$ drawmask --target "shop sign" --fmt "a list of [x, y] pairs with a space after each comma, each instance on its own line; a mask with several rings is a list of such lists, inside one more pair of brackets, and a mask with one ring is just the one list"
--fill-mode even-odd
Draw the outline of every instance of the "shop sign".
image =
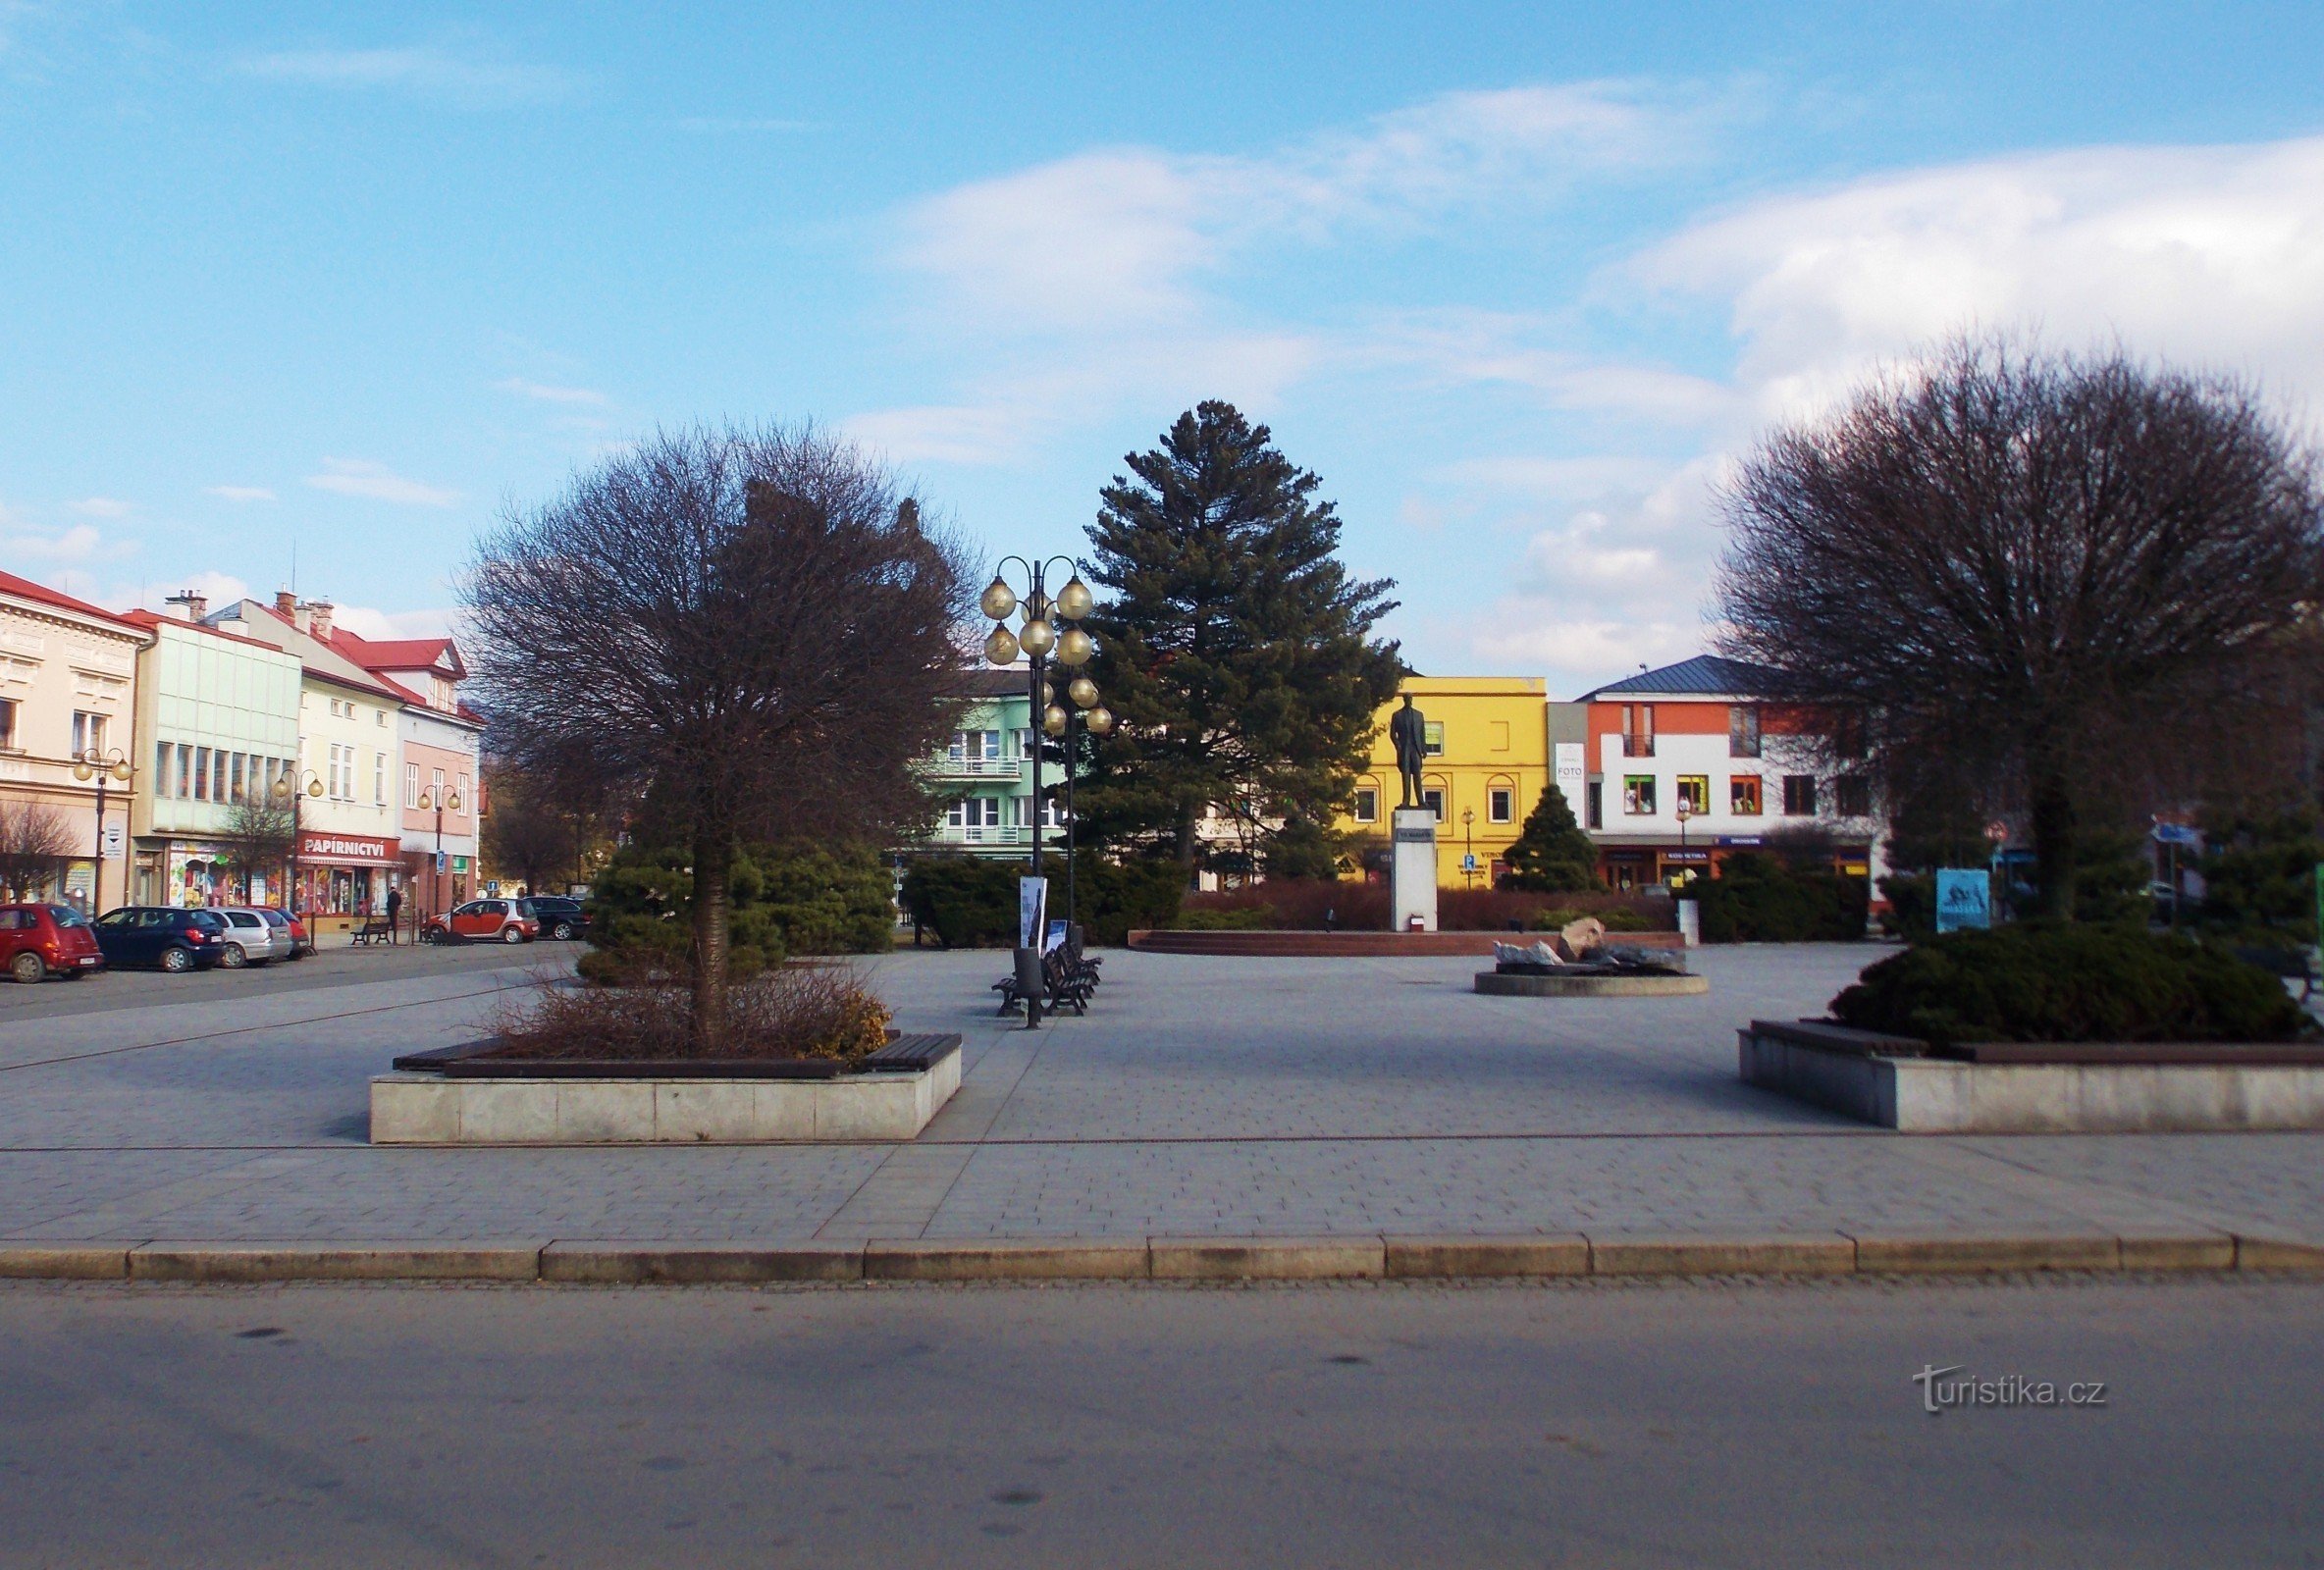
[[398, 844], [388, 839], [312, 831], [301, 833], [299, 855], [304, 859], [343, 863], [397, 864]]
[[1759, 836], [1736, 836], [1720, 835], [1716, 838], [1716, 843], [1722, 847], [1757, 847], [1763, 845], [1763, 838]]
[[1663, 851], [1663, 860], [1667, 863], [1703, 864], [1710, 861], [1709, 851], [1688, 850]]

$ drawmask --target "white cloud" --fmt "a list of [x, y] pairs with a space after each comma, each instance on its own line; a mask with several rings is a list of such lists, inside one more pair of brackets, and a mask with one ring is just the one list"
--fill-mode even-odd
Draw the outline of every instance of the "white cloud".
[[115, 498], [103, 497], [90, 497], [70, 503], [71, 510], [81, 515], [109, 519], [125, 518], [132, 509], [132, 504]]
[[1724, 301], [1738, 345], [1737, 388], [1763, 417], [1779, 418], [1815, 410], [1843, 395], [1876, 366], [1962, 329], [2037, 327], [2051, 343], [2112, 342], [2194, 365], [2256, 372], [2281, 390], [2311, 395], [2324, 389], [2324, 137], [2255, 145], [2094, 149], [1998, 159], [1860, 181], [1827, 192], [1769, 199], [1694, 227], [1645, 254], [1628, 271], [1642, 284]]
[[364, 638], [382, 641], [445, 636], [452, 631], [457, 612], [450, 608], [431, 608], [392, 613], [357, 605], [336, 605], [334, 611], [334, 623]]
[[180, 577], [162, 585], [147, 585], [139, 595], [116, 592], [114, 597], [101, 602], [110, 604], [128, 605], [140, 604], [145, 608], [161, 613], [169, 613], [169, 597], [185, 591], [204, 596], [209, 610], [214, 612], [235, 602], [251, 597], [249, 586], [240, 578], [214, 570], [204, 570]]
[[278, 500], [276, 493], [268, 488], [245, 486], [220, 485], [205, 488], [206, 494], [237, 503], [271, 502]]
[[398, 89], [450, 100], [471, 107], [488, 107], [547, 101], [566, 95], [577, 83], [577, 78], [560, 68], [469, 60], [433, 47], [409, 46], [363, 49], [308, 49], [258, 54], [238, 61], [236, 68], [245, 75], [267, 79], [347, 89]]
[[[0, 540], [0, 559], [64, 563], [93, 560], [103, 551], [103, 542], [99, 531], [92, 525], [79, 524], [52, 535], [29, 533], [12, 535]], [[9, 521], [5, 513], [0, 511], [0, 524]]]
[[1238, 323], [1220, 295], [1224, 273], [1264, 246], [1325, 246], [1352, 236], [1399, 238], [1469, 214], [1540, 210], [1585, 181], [1688, 154], [1706, 112], [1670, 109], [1633, 85], [1602, 82], [1452, 94], [1248, 158], [1183, 155], [1145, 147], [1102, 148], [948, 190], [912, 205], [895, 220], [890, 261], [919, 282], [914, 330], [975, 344], [980, 364], [1002, 366], [958, 404], [872, 412], [848, 423], [854, 431], [934, 431], [922, 452], [954, 461], [1000, 461], [1050, 428], [1101, 419], [1125, 395], [1158, 404], [1177, 388], [1231, 394], [1222, 384], [1198, 385], [1221, 366], [1242, 368], [1249, 398], [1357, 350], [1323, 330]]
[[307, 486], [332, 493], [409, 505], [446, 506], [457, 500], [459, 493], [435, 487], [396, 474], [373, 461], [325, 457], [322, 472], [305, 478]]
[[495, 384], [498, 390], [535, 400], [569, 405], [604, 406], [609, 401], [604, 392], [577, 387], [546, 385], [518, 378], [509, 378]]

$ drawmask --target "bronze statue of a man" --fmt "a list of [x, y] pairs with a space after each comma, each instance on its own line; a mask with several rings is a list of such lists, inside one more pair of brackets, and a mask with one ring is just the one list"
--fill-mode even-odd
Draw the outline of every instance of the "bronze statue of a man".
[[1395, 749], [1401, 784], [1401, 808], [1410, 809], [1426, 805], [1421, 777], [1426, 756], [1426, 733], [1424, 715], [1413, 706], [1412, 697], [1406, 693], [1402, 698], [1402, 706], [1393, 714], [1389, 724], [1390, 738]]

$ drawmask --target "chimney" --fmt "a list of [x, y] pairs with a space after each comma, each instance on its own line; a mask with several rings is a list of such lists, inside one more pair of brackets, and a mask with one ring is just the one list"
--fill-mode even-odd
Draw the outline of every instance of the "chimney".
[[169, 597], [165, 602], [171, 607], [170, 615], [188, 622], [200, 622], [205, 618], [207, 609], [206, 597], [192, 590], [183, 590], [176, 595]]
[[276, 611], [287, 620], [295, 620], [296, 602], [294, 594], [289, 590], [278, 590], [274, 604]]
[[306, 631], [317, 641], [327, 644], [331, 641], [334, 604], [326, 601], [310, 602], [303, 607], [306, 613]]

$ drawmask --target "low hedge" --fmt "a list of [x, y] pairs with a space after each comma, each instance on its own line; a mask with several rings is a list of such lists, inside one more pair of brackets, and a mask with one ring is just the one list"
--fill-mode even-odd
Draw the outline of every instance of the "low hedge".
[[1755, 852], [1738, 852], [1718, 866], [1716, 877], [1694, 881], [1685, 894], [1698, 900], [1702, 938], [1705, 943], [1847, 941], [1865, 938], [1869, 897], [1866, 880], [1826, 870], [1794, 868], [1776, 857]]
[[[939, 855], [920, 860], [907, 868], [901, 895], [908, 916], [945, 947], [1015, 946], [1019, 926], [1019, 879], [1027, 869], [1025, 862]], [[1169, 926], [1177, 919], [1185, 874], [1175, 862], [1111, 862], [1090, 853], [1078, 856], [1075, 870], [1076, 913], [1088, 944], [1119, 946], [1132, 928]], [[1066, 905], [1066, 866], [1061, 857], [1044, 857], [1052, 916], [1063, 917]]]
[[2275, 976], [2216, 944], [2126, 927], [2027, 922], [1937, 936], [1872, 967], [1831, 1002], [1832, 1013], [1844, 1025], [1946, 1043], [1970, 1041], [2263, 1041], [2291, 1039], [2314, 1031], [2305, 1013]]

